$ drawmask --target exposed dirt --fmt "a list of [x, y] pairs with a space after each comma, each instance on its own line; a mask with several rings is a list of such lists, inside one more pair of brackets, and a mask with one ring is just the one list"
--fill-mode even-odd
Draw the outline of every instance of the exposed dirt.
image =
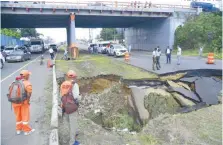
[[[189, 101], [175, 92], [170, 94], [167, 90], [171, 87], [167, 82], [167, 80], [172, 80], [180, 86], [188, 90], [195, 91], [194, 83], [178, 83], [179, 78], [185, 77], [186, 73], [181, 73], [159, 77], [150, 77], [151, 73], [148, 77], [144, 77], [144, 72], [138, 75], [138, 80], [134, 80], [135, 74], [139, 74], [138, 72], [129, 67], [125, 67], [115, 63], [111, 60], [100, 58], [100, 60], [77, 62], [68, 62], [69, 65], [60, 64], [59, 66], [61, 72], [65, 72], [71, 68], [80, 74], [78, 81], [82, 98], [80, 104], [78, 121], [79, 131], [79, 136], [78, 140], [84, 145], [123, 145], [127, 144], [136, 145], [151, 145], [162, 144], [167, 145], [171, 144], [175, 145], [184, 144], [201, 144], [210, 145], [215, 144], [220, 145], [221, 138], [221, 113], [220, 109], [221, 105], [218, 105], [205, 108], [185, 114], [178, 114], [177, 109], [187, 106], [193, 106], [194, 102]], [[150, 93], [145, 98], [144, 105], [151, 115], [147, 125], [143, 127], [137, 121], [138, 118], [134, 111], [128, 102], [131, 92], [128, 86], [138, 86], [143, 88], [152, 89]], [[64, 126], [61, 132], [68, 135], [62, 138], [61, 144], [64, 145], [68, 143], [69, 129], [67, 123], [62, 123], [59, 125]], [[58, 84], [60, 85], [65, 78], [58, 78]], [[88, 58], [85, 55], [82, 59], [98, 58], [97, 56]], [[102, 74], [112, 74], [110, 73], [118, 75], [99, 75]], [[116, 64], [115, 69], [112, 64]]]

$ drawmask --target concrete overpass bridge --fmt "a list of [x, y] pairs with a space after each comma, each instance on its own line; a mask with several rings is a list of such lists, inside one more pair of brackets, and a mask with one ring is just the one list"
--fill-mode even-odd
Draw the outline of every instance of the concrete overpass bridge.
[[[1, 2], [1, 15], [2, 19], [1, 24], [2, 28], [67, 28], [67, 38], [69, 45], [75, 42], [75, 28], [126, 28], [125, 34], [127, 45], [131, 44], [133, 48], [150, 49], [158, 45], [162, 47], [172, 44], [175, 27], [175, 23], [176, 19], [180, 19], [180, 23], [185, 19], [184, 15], [192, 14], [196, 14], [197, 10], [193, 9], [188, 6], [178, 5], [155, 4], [119, 2], [102, 1], [98, 2], [68, 2], [70, 3], [62, 2], [47, 2], [44, 4], [33, 4], [33, 2], [21, 2], [15, 3], [5, 2]], [[138, 42], [139, 37], [141, 42], [142, 46], [138, 46]]]

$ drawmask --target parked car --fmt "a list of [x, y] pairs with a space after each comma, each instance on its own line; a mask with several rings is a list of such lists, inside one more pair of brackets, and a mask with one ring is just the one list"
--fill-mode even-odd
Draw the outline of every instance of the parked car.
[[106, 41], [102, 42], [99, 43], [98, 51], [99, 53], [106, 54], [107, 52], [107, 47], [109, 46], [110, 42]]
[[3, 52], [6, 53], [7, 56], [11, 54], [11, 53], [17, 49], [17, 46], [9, 46], [5, 47], [5, 48]]
[[19, 50], [28, 51], [26, 52], [31, 54], [31, 52], [29, 48], [24, 45], [25, 46], [22, 46], [18, 47]]
[[9, 55], [7, 56], [6, 61], [9, 62], [14, 62], [23, 61], [21, 62], [28, 60], [32, 59], [31, 58], [31, 53], [26, 50], [23, 50], [19, 49], [13, 52]]
[[5, 58], [2, 54], [2, 51], [0, 54], [0, 62], [1, 60], [0, 68], [2, 69], [4, 66], [5, 62]]
[[56, 44], [51, 44], [49, 47], [53, 49], [55, 53], [56, 51], [57, 53], [58, 48]]
[[127, 49], [123, 46], [119, 44], [112, 44], [111, 43], [110, 48], [108, 51], [108, 55], [112, 55], [116, 57], [120, 56], [124, 56], [127, 51]]
[[7, 56], [5, 52], [4, 53], [5, 46], [1, 46], [1, 53], [6, 60], [6, 58]]
[[97, 44], [93, 43], [89, 45], [88, 50], [90, 53], [96, 52], [96, 48], [97, 50], [98, 48]]

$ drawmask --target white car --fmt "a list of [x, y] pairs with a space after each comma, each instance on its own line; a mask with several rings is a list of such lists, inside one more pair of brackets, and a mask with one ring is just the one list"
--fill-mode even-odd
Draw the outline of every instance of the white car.
[[2, 56], [2, 52], [1, 51], [0, 56], [1, 63], [0, 68], [2, 69], [5, 63], [5, 59], [3, 55]]
[[120, 56], [124, 56], [127, 51], [127, 49], [123, 46], [119, 44], [113, 44], [111, 45], [110, 46], [110, 47], [108, 51], [108, 55], [112, 55], [116, 57]]
[[101, 42], [97, 45], [100, 46], [98, 48], [98, 52], [104, 54], [108, 53], [107, 52], [107, 48], [110, 43], [109, 41], [103, 41], [105, 42]]
[[8, 56], [9, 55], [17, 49], [17, 46], [9, 46], [5, 48], [3, 52]]

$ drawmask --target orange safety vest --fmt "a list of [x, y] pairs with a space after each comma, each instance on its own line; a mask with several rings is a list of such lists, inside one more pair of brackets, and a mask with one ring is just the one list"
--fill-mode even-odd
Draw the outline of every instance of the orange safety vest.
[[72, 87], [72, 83], [69, 81], [65, 81], [61, 84], [60, 91], [61, 97], [68, 93], [69, 89]]

